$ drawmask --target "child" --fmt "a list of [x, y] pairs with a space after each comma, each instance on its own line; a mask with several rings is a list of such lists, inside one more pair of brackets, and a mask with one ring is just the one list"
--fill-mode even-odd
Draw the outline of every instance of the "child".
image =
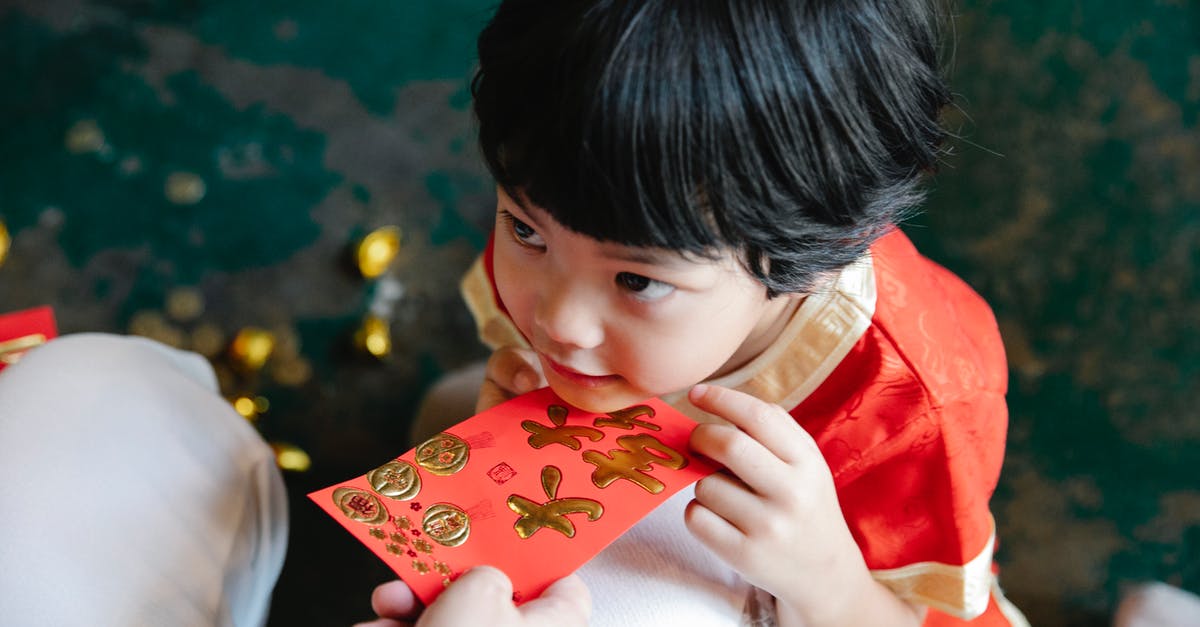
[[942, 134], [937, 115], [950, 99], [937, 67], [937, 11], [930, 0], [554, 0], [505, 0], [479, 38], [479, 68], [472, 85], [483, 155], [499, 186], [494, 237], [463, 285], [484, 340], [494, 348], [477, 410], [546, 383], [572, 405], [605, 412], [659, 395], [700, 421], [691, 447], [726, 467], [660, 508], [579, 571], [594, 597], [593, 624], [744, 624], [866, 625], [1025, 624], [1002, 596], [993, 575], [994, 524], [987, 505], [1000, 471], [1006, 428], [1006, 364], [992, 312], [961, 280], [919, 255], [895, 224], [919, 203], [921, 178], [936, 166]]

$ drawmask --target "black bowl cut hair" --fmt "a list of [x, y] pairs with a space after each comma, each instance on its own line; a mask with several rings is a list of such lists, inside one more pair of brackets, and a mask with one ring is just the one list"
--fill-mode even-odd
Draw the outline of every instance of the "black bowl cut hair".
[[933, 0], [504, 0], [478, 38], [479, 64], [471, 85], [481, 151], [498, 185], [519, 202], [533, 202], [570, 230], [601, 240], [709, 257], [720, 248], [731, 248], [770, 294], [810, 291], [818, 275], [846, 267], [922, 200], [921, 178], [936, 166], [944, 133], [938, 118], [950, 95], [938, 68], [938, 12]]

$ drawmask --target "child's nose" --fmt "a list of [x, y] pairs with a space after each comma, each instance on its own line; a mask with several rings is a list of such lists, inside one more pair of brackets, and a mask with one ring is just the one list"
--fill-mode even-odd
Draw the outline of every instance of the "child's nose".
[[598, 314], [598, 304], [588, 297], [584, 290], [574, 288], [567, 282], [561, 282], [542, 293], [534, 315], [535, 323], [545, 333], [548, 338], [558, 344], [583, 349], [596, 348], [603, 340], [603, 331]]

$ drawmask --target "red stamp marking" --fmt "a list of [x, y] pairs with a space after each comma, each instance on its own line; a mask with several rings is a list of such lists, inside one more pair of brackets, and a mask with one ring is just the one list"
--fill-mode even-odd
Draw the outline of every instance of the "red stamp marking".
[[501, 462], [492, 468], [487, 472], [487, 476], [499, 485], [504, 483], [510, 480], [517, 474], [515, 470], [505, 462]]

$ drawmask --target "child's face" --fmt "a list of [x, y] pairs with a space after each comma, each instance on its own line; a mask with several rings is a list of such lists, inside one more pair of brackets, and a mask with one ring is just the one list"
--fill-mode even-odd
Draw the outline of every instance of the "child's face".
[[589, 411], [613, 411], [652, 397], [683, 390], [713, 375], [723, 374], [751, 360], [775, 339], [798, 301], [790, 295], [767, 299], [766, 290], [727, 251], [718, 259], [686, 259], [671, 251], [605, 243], [567, 229], [537, 207], [523, 209], [500, 189], [495, 230], [494, 267], [497, 289], [514, 322], [537, 354], [550, 387], [568, 403]]

